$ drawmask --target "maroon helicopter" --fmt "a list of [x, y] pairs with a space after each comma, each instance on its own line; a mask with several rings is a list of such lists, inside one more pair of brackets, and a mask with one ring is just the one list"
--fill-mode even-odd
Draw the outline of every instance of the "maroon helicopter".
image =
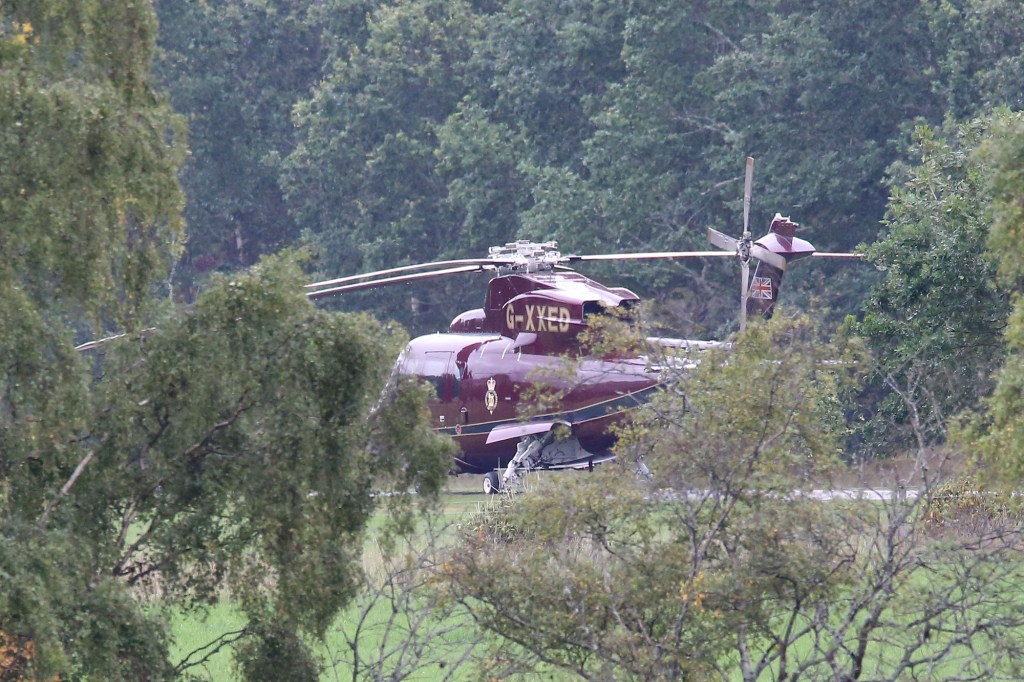
[[[461, 313], [451, 323], [448, 332], [422, 336], [410, 342], [396, 362], [396, 372], [432, 384], [437, 394], [430, 407], [435, 430], [451, 436], [461, 449], [455, 463], [459, 472], [484, 473], [483, 491], [495, 492], [527, 471], [540, 468], [588, 467], [612, 457], [613, 426], [650, 399], [663, 383], [659, 372], [644, 355], [607, 357], [589, 356], [578, 339], [593, 317], [619, 311], [628, 314], [640, 298], [626, 288], [607, 287], [572, 270], [569, 264], [581, 261], [734, 256], [739, 259], [743, 272], [741, 327], [747, 315], [771, 315], [788, 263], [810, 256], [857, 257], [853, 254], [822, 254], [794, 234], [797, 224], [777, 213], [766, 235], [754, 241], [748, 230], [752, 160], [748, 159], [744, 204], [744, 235], [737, 240], [709, 228], [708, 239], [721, 251], [637, 253], [589, 255], [562, 255], [553, 241], [540, 244], [522, 240], [491, 249], [488, 257], [414, 265], [309, 284], [307, 295], [311, 298], [459, 273], [489, 270], [498, 273], [489, 281], [483, 307]], [[524, 417], [519, 408], [540, 384], [560, 396], [557, 409]], [[696, 362], [696, 354], [720, 342], [649, 339], [652, 344], [682, 349], [684, 362]], [[758, 261], [752, 280], [748, 274], [751, 259]], [[574, 372], [566, 374], [567, 358], [572, 358]]]

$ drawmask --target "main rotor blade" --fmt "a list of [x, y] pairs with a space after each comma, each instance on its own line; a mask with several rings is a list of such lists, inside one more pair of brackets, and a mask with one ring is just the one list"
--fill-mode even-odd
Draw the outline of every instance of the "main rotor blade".
[[304, 289], [311, 289], [339, 285], [364, 279], [379, 278], [401, 273], [432, 268], [445, 268], [454, 266], [473, 265], [492, 265], [497, 266], [512, 263], [512, 259], [477, 258], [469, 259], [450, 260], [404, 266], [342, 277], [304, 285]]
[[[345, 284], [315, 291], [307, 292], [307, 298], [314, 299], [345, 292], [355, 291], [377, 287], [457, 274], [482, 271], [489, 268], [481, 264], [442, 269], [430, 272], [410, 274], [349, 284]], [[489, 260], [487, 265], [494, 265]]]
[[580, 261], [594, 261], [615, 260], [658, 259], [688, 258], [705, 257], [717, 257], [735, 255], [718, 251], [686, 251], [684, 252], [647, 252], [612, 254], [599, 254], [578, 256], [574, 255], [565, 257], [571, 262]]
[[712, 228], [708, 228], [707, 233], [708, 239], [711, 244], [734, 254], [738, 254], [739, 241]]
[[864, 254], [856, 253], [821, 252], [816, 252], [810, 255], [816, 257], [825, 258], [848, 259], [860, 259], [864, 258]]
[[750, 237], [749, 228], [749, 218], [752, 190], [752, 179], [754, 163], [753, 157], [747, 157], [746, 162], [746, 167], [743, 206], [743, 236], [745, 239]]
[[[84, 352], [93, 350], [113, 341], [128, 337], [129, 333], [121, 333], [83, 343], [74, 347], [74, 350], [78, 352]], [[139, 331], [139, 336], [144, 337], [152, 332], [156, 331], [157, 327], [150, 327]]]
[[751, 255], [760, 260], [781, 270], [785, 271], [788, 264], [787, 259], [780, 255], [763, 247], [756, 243], [751, 243]]

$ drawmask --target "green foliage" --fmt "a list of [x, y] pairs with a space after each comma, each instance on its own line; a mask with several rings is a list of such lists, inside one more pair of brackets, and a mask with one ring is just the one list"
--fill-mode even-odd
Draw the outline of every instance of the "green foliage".
[[[368, 15], [365, 40], [347, 46], [345, 53], [327, 66], [325, 76], [308, 99], [297, 103], [294, 114], [301, 141], [287, 158], [282, 180], [293, 215], [304, 225], [319, 257], [318, 267], [332, 276], [426, 261], [456, 246], [453, 227], [459, 223], [448, 198], [438, 150], [439, 129], [455, 111], [476, 75], [471, 62], [480, 22], [469, 3], [429, 0], [380, 5]], [[382, 292], [369, 299], [376, 313], [404, 321], [423, 323], [410, 313], [407, 292]], [[467, 307], [479, 305], [479, 293], [467, 300], [463, 287], [451, 285], [444, 294]], [[369, 307], [365, 299], [348, 297], [346, 307]], [[431, 319], [430, 329], [437, 329], [436, 317]], [[414, 295], [427, 298], [420, 289]]]
[[[9, 602], [4, 622], [22, 625], [34, 633], [43, 659], [65, 650], [73, 657], [63, 670], [110, 670], [109, 678], [135, 679], [131, 666], [138, 665], [155, 677], [166, 645], [131, 644], [132, 628], [78, 638], [70, 624], [82, 620], [111, 623], [102, 613], [116, 596], [124, 618], [146, 619], [130, 592], [156, 591], [164, 603], [197, 606], [214, 602], [227, 590], [254, 621], [275, 623], [273, 642], [255, 650], [255, 661], [299, 646], [298, 632], [320, 637], [358, 587], [362, 532], [374, 506], [372, 489], [416, 486], [426, 504], [442, 485], [450, 460], [450, 445], [426, 431], [422, 389], [398, 384], [382, 403], [380, 390], [402, 338], [366, 317], [334, 315], [314, 310], [301, 291], [301, 274], [286, 258], [263, 262], [250, 274], [224, 278], [203, 295], [188, 317], [163, 319], [155, 330], [109, 343], [97, 359], [80, 434], [64, 440], [59, 432], [47, 434], [46, 446], [64, 454], [60, 461], [45, 456], [8, 467], [6, 510], [10, 523], [42, 514], [34, 531], [47, 543], [73, 541], [75, 570], [49, 574], [46, 603]], [[104, 646], [119, 652], [120, 668], [97, 668]], [[106, 576], [104, 597], [92, 603], [77, 596], [96, 592], [96, 575]], [[71, 629], [47, 633], [47, 617]], [[16, 565], [6, 573], [13, 582], [26, 579]], [[23, 546], [13, 526], [6, 530], [8, 540]], [[163, 626], [149, 625], [153, 637], [160, 637]]]
[[846, 434], [843, 414], [844, 376], [860, 370], [863, 358], [856, 340], [839, 337], [832, 344], [821, 338], [806, 319], [753, 324], [730, 351], [702, 352], [697, 371], [679, 370], [678, 385], [657, 398], [624, 433], [623, 443], [628, 452], [640, 453], [669, 486], [712, 485], [742, 479], [756, 497], [815, 476], [834, 463], [842, 449], [841, 440]]
[[[237, 590], [262, 582], [256, 575], [272, 575], [285, 600], [254, 590], [247, 609], [268, 609], [319, 632], [355, 586], [350, 564], [359, 552], [344, 549], [360, 532], [370, 509], [369, 487], [390, 484], [388, 472], [400, 470], [395, 453], [386, 452], [376, 459], [363, 446], [380, 424], [367, 420], [401, 338], [389, 345], [375, 323], [366, 318], [343, 318], [313, 311], [302, 295], [299, 274], [268, 261], [251, 276], [228, 278], [201, 298], [193, 314], [177, 326], [168, 320], [139, 346], [108, 353], [105, 371], [117, 380], [108, 384], [102, 429], [110, 434], [99, 450], [97, 464], [136, 472], [132, 491], [107, 490], [96, 498], [102, 505], [112, 495], [131, 495], [120, 512], [145, 523], [140, 552], [151, 539], [155, 546], [144, 550], [153, 560], [137, 566], [126, 556], [119, 569], [131, 578], [154, 569], [177, 578], [185, 596], [211, 597], [226, 574]], [[421, 470], [428, 471], [428, 492], [438, 487], [436, 467], [446, 464], [435, 459], [428, 467], [413, 462], [403, 476], [416, 483]], [[290, 591], [307, 589], [311, 583], [319, 586], [306, 600]], [[268, 564], [254, 565], [252, 551], [263, 555]], [[196, 574], [193, 565], [209, 566], [208, 572]]]
[[96, 331], [106, 324], [137, 330], [154, 283], [166, 274], [183, 239], [177, 171], [184, 156], [181, 120], [158, 98], [147, 78], [156, 25], [150, 7], [144, 3], [70, 3], [55, 1], [0, 4], [0, 155], [6, 168], [0, 180], [0, 287], [4, 292], [0, 309], [0, 541], [2, 551], [0, 632], [30, 644], [32, 672], [41, 677], [82, 670], [106, 680], [170, 677], [161, 622], [139, 610], [110, 571], [96, 571], [101, 549], [64, 526], [45, 526], [49, 507], [78, 464], [91, 457], [91, 378], [72, 344], [76, 329]]
[[1008, 521], [1020, 523], [1024, 509], [1020, 501], [1011, 495], [1001, 491], [985, 489], [973, 475], [943, 482], [930, 498], [925, 512], [929, 523], [946, 530], [973, 533], [987, 526], [1000, 525]]
[[991, 388], [990, 375], [1003, 359], [1002, 333], [1007, 323], [1009, 296], [995, 280], [995, 263], [986, 249], [992, 218], [992, 194], [988, 184], [988, 166], [973, 154], [986, 137], [990, 128], [1006, 115], [961, 124], [942, 137], [928, 129], [919, 129], [917, 150], [922, 161], [906, 171], [906, 178], [893, 188], [886, 220], [887, 236], [867, 249], [866, 254], [885, 274], [885, 280], [875, 286], [865, 304], [865, 317], [855, 328], [870, 341], [878, 362], [876, 385], [887, 394], [871, 427], [891, 443], [915, 443], [919, 448], [944, 439], [949, 419], [962, 410], [973, 407]]
[[[6, 167], [0, 182], [0, 285], [4, 292], [0, 306], [0, 388], [0, 532], [3, 538], [0, 631], [31, 643], [33, 671], [42, 676], [81, 665], [108, 679], [136, 678], [120, 661], [128, 657], [158, 678], [170, 668], [157, 643], [159, 630], [144, 617], [110, 620], [119, 605], [110, 576], [93, 574], [88, 558], [95, 549], [65, 531], [47, 532], [35, 524], [45, 500], [57, 490], [61, 475], [70, 471], [87, 428], [87, 381], [63, 316], [74, 315], [94, 330], [106, 316], [130, 328], [153, 279], [161, 276], [175, 255], [169, 244], [181, 240], [180, 195], [174, 174], [184, 153], [179, 141], [180, 120], [158, 101], [146, 78], [155, 25], [146, 5], [42, 2], [0, 5], [0, 153]], [[94, 31], [104, 25], [121, 25], [122, 32]]]
[[993, 196], [993, 224], [989, 239], [989, 247], [999, 267], [999, 272], [1006, 286], [1019, 290], [1021, 281], [1024, 277], [1024, 265], [1018, 255], [1023, 231], [1021, 218], [1024, 210], [1019, 199], [1022, 185], [1024, 185], [1024, 120], [1020, 113], [1002, 112], [994, 121], [990, 137], [978, 151], [979, 162], [996, 170], [989, 176], [990, 190]]
[[466, 253], [486, 253], [488, 247], [506, 243], [511, 235], [520, 234], [519, 213], [530, 204], [530, 195], [522, 159], [525, 155], [523, 135], [514, 134], [506, 124], [494, 122], [488, 118], [488, 112], [478, 105], [463, 102], [437, 130], [438, 146], [436, 153], [439, 161], [437, 169], [446, 180], [448, 201], [456, 212], [464, 216], [459, 231], [458, 247]]
[[403, 257], [435, 252], [450, 223], [435, 168], [435, 130], [455, 109], [470, 77], [466, 64], [477, 24], [468, 4], [436, 1], [382, 5], [372, 15], [365, 44], [351, 46], [344, 60], [339, 60], [308, 102], [302, 103], [296, 110], [297, 121], [305, 135], [289, 162], [288, 186], [297, 214], [316, 232], [327, 232], [328, 245], [349, 247], [324, 254], [325, 265], [335, 271], [392, 266]]
[[2, 525], [4, 538], [0, 561], [4, 575], [0, 612], [5, 633], [14, 633], [32, 642], [34, 653], [30, 662], [40, 679], [76, 671], [107, 680], [172, 679], [173, 669], [167, 657], [167, 638], [162, 619], [141, 609], [119, 580], [108, 574], [97, 574], [91, 558], [96, 550], [88, 541], [63, 531], [44, 532], [34, 523], [23, 524], [6, 514]]
[[1024, 445], [1024, 422], [1020, 419], [1024, 409], [1024, 363], [1021, 358], [1024, 347], [1024, 311], [1020, 291], [1022, 269], [1020, 263], [1021, 197], [1024, 175], [1021, 171], [1024, 154], [1024, 128], [1020, 115], [1005, 115], [980, 153], [981, 162], [990, 164], [994, 171], [991, 177], [991, 191], [994, 197], [994, 222], [989, 242], [992, 256], [998, 263], [1001, 281], [1013, 291], [1013, 310], [1007, 321], [1004, 336], [1007, 351], [1004, 361], [995, 376], [995, 387], [979, 415], [965, 424], [965, 429], [958, 434], [958, 440], [981, 456], [991, 467], [992, 474], [1013, 486], [1024, 474], [1019, 455]]
[[[752, 30], [764, 16], [762, 8], [740, 3], [718, 3], [711, 7], [686, 4], [632, 3], [621, 24], [605, 22], [604, 44], [618, 45], [620, 63], [604, 67], [609, 79], [581, 99], [590, 120], [573, 158], [552, 163], [539, 148], [530, 178], [534, 203], [522, 216], [524, 230], [533, 237], [555, 238], [577, 253], [706, 248], [706, 227], [715, 226], [734, 234], [739, 226], [742, 158], [749, 150], [728, 154], [732, 162], [717, 169], [708, 153], [729, 131], [713, 103], [711, 91], [699, 76], [719, 58], [735, 49], [745, 30]], [[658, 299], [659, 310], [674, 308], [666, 317], [676, 334], [705, 335], [735, 316], [734, 307], [713, 305], [720, 296], [732, 300], [736, 282], [729, 268], [700, 268], [693, 264], [665, 263], [654, 265], [631, 262], [587, 267], [588, 274]], [[579, 126], [563, 132], [563, 139], [575, 140]]]
[[822, 250], [850, 250], [858, 241], [873, 240], [886, 198], [881, 181], [886, 167], [894, 158], [901, 127], [917, 116], [934, 122], [941, 114], [927, 78], [932, 47], [924, 22], [922, 5], [895, 1], [880, 2], [849, 2], [840, 9], [826, 3], [807, 2], [771, 15], [769, 25], [745, 35], [739, 48], [723, 55], [705, 75], [721, 117], [734, 133], [723, 140], [734, 158], [744, 151], [758, 157], [764, 191], [758, 195], [759, 204], [792, 215], [806, 227], [802, 234]]
[[1022, 104], [1022, 62], [1024, 55], [1021, 50], [1024, 26], [1024, 8], [1013, 0], [942, 0], [921, 5], [929, 20], [929, 32], [933, 35], [939, 58], [933, 88], [946, 99], [946, 113], [958, 119], [967, 119], [998, 105], [1019, 109]]
[[[835, 570], [834, 557], [845, 538], [831, 532], [830, 511], [811, 501], [784, 497], [807, 483], [809, 474], [822, 474], [835, 460], [843, 430], [839, 405], [841, 376], [853, 368], [854, 348], [822, 343], [803, 323], [777, 319], [769, 325], [754, 325], [730, 354], [703, 353], [699, 367], [683, 371], [621, 435], [618, 450], [620, 465], [610, 464], [587, 476], [559, 477], [557, 489], [550, 486], [488, 513], [446, 565], [455, 592], [463, 596], [482, 624], [544, 661], [586, 677], [626, 679], [704, 679], [733, 651], [733, 636], [742, 629], [770, 632], [787, 599], [816, 600], [842, 584], [844, 574]], [[628, 467], [640, 455], [653, 472], [650, 484], [639, 482]], [[758, 634], [758, 646], [773, 646]]]
[[301, 641], [291, 632], [270, 626], [258, 628], [255, 638], [248, 640], [240, 649], [238, 654], [239, 668], [244, 678], [256, 682], [273, 682], [284, 677], [294, 680], [315, 680], [319, 678], [320, 666]]
[[[33, 675], [106, 680], [172, 679], [188, 667], [169, 660], [167, 626], [153, 597], [169, 608], [200, 608], [229, 593], [254, 623], [265, 624], [253, 657], [287, 677], [289, 664], [309, 673], [302, 635], [320, 636], [360, 582], [361, 534], [376, 503], [373, 489], [417, 486], [420, 497], [393, 503], [396, 523], [408, 525], [413, 506], [434, 500], [450, 462], [450, 446], [426, 429], [422, 389], [405, 383], [380, 396], [403, 335], [366, 317], [332, 315], [315, 309], [302, 293], [303, 278], [293, 253], [261, 262], [248, 273], [216, 279], [191, 310], [162, 309], [153, 300], [180, 253], [183, 237], [177, 176], [183, 157], [181, 121], [153, 91], [148, 78], [156, 22], [147, 2], [66, 3], [0, 4], [0, 153], [8, 164], [0, 182], [0, 283], [0, 544], [0, 634], [23, 644]], [[91, 336], [108, 325], [126, 333], [76, 350], [76, 335]]]
[[580, 171], [584, 165], [581, 144], [593, 134], [595, 114], [605, 91], [625, 74], [622, 57], [624, 27], [631, 11], [643, 11], [618, 2], [603, 0], [588, 0], [584, 2], [532, 0], [513, 0], [487, 18], [482, 47], [493, 99], [484, 92], [475, 93], [501, 121], [522, 131], [529, 141], [533, 164]]
[[181, 178], [189, 200], [184, 213], [189, 225], [189, 242], [177, 276], [187, 284], [214, 269], [225, 271], [252, 264], [258, 257], [297, 240], [300, 229], [288, 214], [278, 181], [280, 160], [295, 148], [291, 109], [319, 80], [331, 39], [326, 15], [339, 3], [320, 3], [315, 8], [304, 2], [247, 2], [220, 0], [213, 2], [155, 2], [160, 18], [160, 54], [155, 69], [163, 85], [169, 89], [175, 109], [188, 117], [190, 132], [190, 159]]
[[[77, 10], [76, 4], [53, 1], [0, 7], [4, 56], [0, 63], [0, 151], [6, 170], [0, 180], [0, 221], [5, 225], [0, 252], [0, 280], [4, 289], [32, 304], [45, 310], [58, 301], [112, 317], [117, 325], [132, 327], [134, 313], [151, 285], [170, 265], [184, 236], [179, 213], [181, 198], [175, 174], [184, 156], [181, 119], [157, 98], [146, 77], [155, 29], [152, 13], [142, 4], [90, 3]], [[94, 31], [94, 26], [122, 26], [120, 32]], [[10, 37], [6, 27], [21, 26], [22, 33]]]
[[[704, 248], [706, 226], [738, 232], [744, 155], [759, 159], [752, 222], [762, 226], [776, 210], [792, 214], [820, 250], [847, 250], [878, 235], [886, 204], [885, 168], [905, 155], [904, 140], [912, 126], [1019, 103], [1019, 7], [1013, 1], [855, 2], [728, 2], [708, 6], [686, 3], [546, 2], [330, 0], [310, 7], [292, 0], [222, 1], [206, 3], [159, 3], [162, 24], [160, 73], [193, 126], [193, 156], [186, 179], [193, 232], [184, 273], [251, 259], [305, 230], [320, 252], [319, 268], [328, 276], [481, 253], [483, 247], [522, 237], [560, 240], [568, 251], [589, 252]], [[694, 264], [591, 264], [592, 274], [658, 299], [676, 333], [722, 335], [734, 318], [733, 308], [712, 303], [732, 297], [736, 279], [728, 269]], [[437, 330], [462, 309], [479, 305], [479, 291], [471, 286], [432, 283], [412, 291], [348, 297], [348, 306], [379, 311], [423, 330]], [[851, 312], [875, 276], [869, 269], [820, 263], [796, 271], [787, 285], [791, 302], [823, 301], [841, 313]]]

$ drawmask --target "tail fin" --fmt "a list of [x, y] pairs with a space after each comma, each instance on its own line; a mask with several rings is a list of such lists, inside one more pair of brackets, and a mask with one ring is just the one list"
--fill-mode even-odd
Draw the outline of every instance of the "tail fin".
[[[754, 315], [760, 315], [767, 319], [771, 317], [776, 303], [785, 269], [776, 267], [763, 261], [759, 261], [751, 281], [746, 300], [746, 314], [748, 318]], [[798, 224], [777, 213], [774, 218], [767, 234], [754, 242], [762, 247], [783, 257], [788, 267], [789, 262], [813, 255], [815, 249], [810, 243], [794, 236]]]

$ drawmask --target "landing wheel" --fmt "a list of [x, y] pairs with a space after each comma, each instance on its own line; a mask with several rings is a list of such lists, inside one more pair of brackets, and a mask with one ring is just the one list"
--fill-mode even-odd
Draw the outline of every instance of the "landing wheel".
[[500, 480], [497, 472], [493, 471], [484, 476], [482, 485], [484, 494], [496, 494], [500, 488]]

